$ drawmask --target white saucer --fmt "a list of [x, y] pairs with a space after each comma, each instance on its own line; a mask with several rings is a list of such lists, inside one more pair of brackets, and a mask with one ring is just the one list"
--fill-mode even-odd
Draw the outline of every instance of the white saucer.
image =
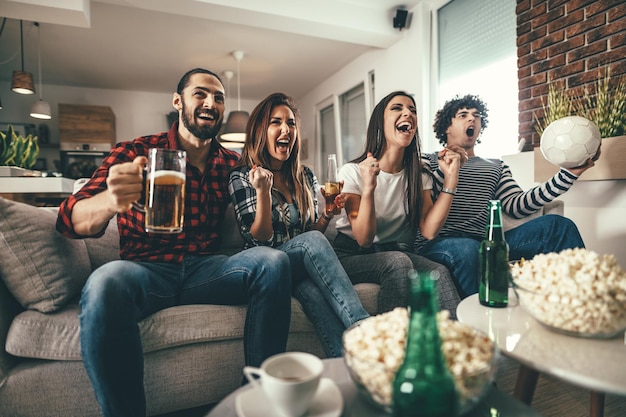
[[[319, 385], [311, 406], [307, 412], [303, 417], [339, 417], [343, 410], [343, 397], [337, 385], [330, 379], [326, 378], [322, 378]], [[261, 389], [253, 387], [237, 396], [235, 403], [237, 413], [239, 417], [266, 417], [274, 415], [275, 413], [271, 404]]]

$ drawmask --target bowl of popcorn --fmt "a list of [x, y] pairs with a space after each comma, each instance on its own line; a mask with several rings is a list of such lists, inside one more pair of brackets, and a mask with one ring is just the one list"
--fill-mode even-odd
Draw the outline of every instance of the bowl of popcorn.
[[546, 327], [554, 331], [573, 336], [593, 338], [610, 338], [623, 335], [626, 328], [626, 272], [618, 265], [614, 255], [600, 255], [590, 250], [577, 248], [565, 250], [559, 253], [538, 254], [531, 260], [522, 260], [512, 264], [511, 269], [513, 280], [513, 287], [521, 305], [533, 318]]
[[[397, 308], [392, 311], [367, 318], [352, 326], [345, 331], [343, 336], [344, 360], [360, 395], [376, 407], [391, 413], [393, 382], [396, 373], [403, 361], [405, 353], [406, 334], [409, 318], [406, 308]], [[460, 400], [460, 414], [468, 412], [483, 396], [495, 376], [497, 360], [497, 350], [495, 344], [485, 335], [467, 325], [450, 319], [447, 310], [437, 314], [438, 326], [444, 355], [450, 371], [455, 381]]]

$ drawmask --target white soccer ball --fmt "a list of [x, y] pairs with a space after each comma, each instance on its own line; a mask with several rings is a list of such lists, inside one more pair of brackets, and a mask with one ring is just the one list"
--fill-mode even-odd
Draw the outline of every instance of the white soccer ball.
[[566, 168], [571, 168], [583, 165], [587, 159], [595, 155], [600, 145], [601, 141], [599, 129], [596, 124], [585, 118], [578, 116], [567, 116], [550, 123], [543, 132], [540, 142], [540, 148], [543, 155], [547, 160], [556, 165]]

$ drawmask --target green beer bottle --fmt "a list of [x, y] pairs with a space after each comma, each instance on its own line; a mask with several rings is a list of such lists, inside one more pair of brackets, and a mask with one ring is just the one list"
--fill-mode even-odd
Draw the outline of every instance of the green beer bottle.
[[501, 204], [500, 200], [490, 200], [489, 205], [489, 210], [490, 220], [486, 230], [485, 238], [481, 243], [479, 250], [479, 300], [481, 304], [490, 307], [506, 307], [508, 304], [508, 293], [510, 274], [508, 259], [509, 249], [507, 242], [505, 240], [502, 219]]
[[392, 417], [455, 417], [458, 412], [459, 402], [454, 380], [449, 371], [442, 351], [436, 316], [437, 309], [437, 297], [435, 281], [428, 273], [423, 273], [419, 276], [415, 273], [410, 277], [411, 283], [410, 316], [407, 338], [405, 358], [394, 379], [393, 386]]

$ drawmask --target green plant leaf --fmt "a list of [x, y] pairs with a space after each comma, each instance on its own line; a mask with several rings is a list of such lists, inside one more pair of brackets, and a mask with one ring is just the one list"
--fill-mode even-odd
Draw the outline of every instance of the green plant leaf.
[[552, 122], [560, 118], [573, 114], [584, 117], [592, 121], [598, 126], [602, 138], [626, 135], [626, 75], [622, 75], [616, 79], [612, 79], [609, 66], [603, 71], [598, 69], [598, 76], [594, 85], [596, 91], [591, 91], [590, 86], [586, 85], [582, 89], [566, 91], [563, 87], [559, 87], [553, 82], [549, 86], [547, 107], [543, 102], [544, 118], [540, 119], [534, 113], [535, 129], [540, 136], [546, 127]]
[[27, 139], [29, 142], [29, 150], [28, 154], [25, 158], [23, 163], [23, 167], [27, 169], [31, 169], [34, 165], [37, 159], [39, 152], [38, 137], [36, 136], [29, 135]]
[[4, 165], [15, 166], [15, 160], [17, 152], [17, 144], [15, 139], [17, 136], [12, 125], [9, 125], [6, 135], [5, 140], [5, 149], [3, 153]]

